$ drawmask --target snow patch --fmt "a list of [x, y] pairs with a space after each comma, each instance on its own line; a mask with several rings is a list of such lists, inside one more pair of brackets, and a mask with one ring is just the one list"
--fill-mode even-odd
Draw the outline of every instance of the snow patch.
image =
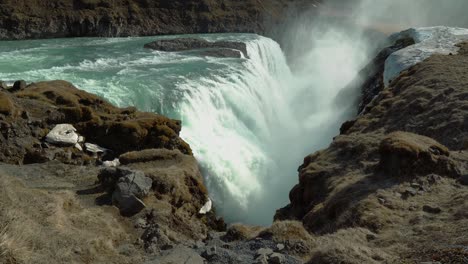
[[389, 38], [393, 41], [406, 38], [413, 38], [416, 44], [407, 47], [391, 54], [387, 59], [385, 63], [384, 80], [385, 87], [403, 71], [423, 61], [432, 55], [435, 54], [449, 55], [450, 53], [455, 54], [457, 53], [459, 49], [455, 44], [468, 40], [468, 29], [440, 26], [434, 27], [412, 28], [393, 35]]

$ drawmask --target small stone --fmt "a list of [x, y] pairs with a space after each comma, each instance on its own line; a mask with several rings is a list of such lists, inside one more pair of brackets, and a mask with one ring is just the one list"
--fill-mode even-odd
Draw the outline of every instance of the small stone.
[[441, 176], [434, 174], [430, 174], [428, 177], [428, 181], [430, 184], [434, 184], [441, 180]]
[[145, 219], [141, 218], [137, 218], [139, 219], [135, 220], [134, 227], [137, 228], [145, 228], [147, 227], [147, 223]]
[[270, 255], [268, 263], [276, 264], [280, 264], [284, 263], [285, 258], [284, 255], [283, 255], [279, 253], [274, 253]]
[[276, 245], [278, 251], [282, 251], [285, 247], [285, 245], [280, 243]]
[[418, 191], [413, 188], [409, 187], [410, 188], [406, 188], [403, 192], [402, 194], [404, 198], [408, 198], [410, 196], [416, 196], [418, 192]]
[[429, 213], [434, 214], [438, 214], [442, 212], [442, 211], [439, 207], [435, 207], [427, 205], [424, 205], [423, 207], [423, 211]]
[[[85, 143], [85, 147], [88, 152], [93, 153], [104, 153], [108, 151], [108, 150], [99, 146], [95, 144], [87, 143]], [[79, 139], [78, 137], [77, 142]]]
[[256, 255], [257, 256], [264, 255], [268, 256], [272, 254], [273, 252], [273, 250], [269, 248], [261, 248], [257, 250]]
[[212, 246], [208, 248], [203, 252], [202, 256], [209, 260], [213, 258], [218, 255], [216, 246]]
[[103, 162], [103, 166], [108, 167], [116, 167], [120, 166], [120, 162], [118, 158], [115, 159], [111, 161], [105, 161]]
[[411, 187], [417, 189], [421, 188], [421, 185], [417, 183], [411, 183]]
[[21, 114], [21, 117], [26, 120], [29, 120], [30, 119], [30, 115], [27, 111], [23, 111]]
[[194, 245], [193, 244], [193, 248], [197, 249], [201, 249], [201, 248], [205, 247], [205, 243], [204, 243], [201, 241], [196, 241]]
[[386, 200], [382, 198], [378, 198], [379, 203], [383, 205], [384, 204], [386, 203]]
[[265, 255], [261, 255], [257, 257], [256, 257], [254, 261], [254, 264], [268, 264], [268, 257]]
[[83, 149], [79, 143], [77, 143], [73, 146], [76, 148], [81, 151], [83, 151]]

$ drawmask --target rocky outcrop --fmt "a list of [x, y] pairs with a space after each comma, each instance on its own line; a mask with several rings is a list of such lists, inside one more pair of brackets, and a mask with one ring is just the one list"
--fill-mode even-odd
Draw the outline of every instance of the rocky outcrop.
[[[467, 248], [461, 241], [460, 231], [466, 233], [467, 218], [460, 217], [467, 206], [468, 190], [462, 183], [468, 169], [468, 150], [465, 144], [468, 134], [468, 99], [466, 95], [468, 44], [460, 44], [458, 53], [450, 56], [435, 55], [403, 72], [387, 87], [383, 86], [382, 58], [389, 55], [386, 49], [378, 55], [375, 70], [365, 82], [364, 91], [370, 95], [361, 106], [364, 110], [356, 119], [346, 122], [341, 129], [341, 135], [337, 136], [329, 147], [306, 157], [299, 169], [299, 183], [290, 191], [290, 204], [276, 212], [276, 220], [294, 219], [302, 222], [309, 232], [315, 235], [316, 239], [327, 240], [326, 237], [333, 237], [329, 244], [322, 242], [317, 248], [310, 251], [310, 263], [386, 263], [436, 261], [460, 261], [466, 257]], [[340, 242], [340, 236], [352, 232], [361, 233], [352, 240], [357, 246]]]
[[247, 0], [236, 1], [228, 0], [217, 1], [205, 0], [150, 1], [144, 0], [116, 0], [112, 1], [94, 0], [62, 0], [40, 1], [18, 0], [5, 0], [0, 3], [0, 39], [52, 38], [65, 37], [90, 37], [94, 36], [109, 37], [139, 36], [177, 34], [227, 32], [264, 32], [265, 28], [264, 22], [275, 23], [283, 19], [282, 14], [290, 1], [284, 0], [265, 1]]
[[110, 159], [126, 152], [148, 148], [156, 148], [179, 149], [182, 153], [191, 154], [191, 149], [178, 135], [181, 128], [180, 121], [170, 119], [156, 114], [139, 112], [134, 108], [121, 109], [113, 106], [96, 96], [80, 90], [69, 83], [61, 81], [32, 83], [22, 89], [16, 90], [12, 87], [0, 92], [0, 100], [4, 101], [0, 110], [2, 114], [0, 144], [1, 153], [0, 160], [4, 162], [21, 164], [52, 160], [56, 159], [67, 163], [80, 164], [92, 162], [94, 155], [79, 150], [72, 146], [65, 148], [47, 143], [43, 139], [59, 124], [72, 124], [77, 133], [85, 138], [86, 142], [96, 144], [108, 150], [106, 159]]
[[145, 48], [150, 49], [162, 51], [174, 52], [187, 51], [194, 51], [199, 53], [200, 55], [216, 57], [231, 57], [235, 58], [248, 57], [247, 48], [246, 44], [242, 42], [228, 41], [218, 41], [212, 42], [199, 38], [177, 38], [175, 39], [165, 39], [152, 42], [144, 45]]

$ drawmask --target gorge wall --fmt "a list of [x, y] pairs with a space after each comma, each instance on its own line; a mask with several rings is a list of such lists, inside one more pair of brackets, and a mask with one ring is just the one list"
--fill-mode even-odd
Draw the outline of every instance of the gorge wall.
[[[162, 0], [155, 1], [141, 0], [114, 0], [110, 1], [96, 0], [57, 0], [47, 1], [33, 0], [6, 0], [0, 2], [0, 39], [52, 38], [69, 37], [89, 37], [93, 36], [108, 37], [143, 36], [150, 35], [173, 34], [234, 32], [251, 32], [260, 33], [264, 32], [266, 23], [276, 23], [283, 19], [283, 12], [292, 1], [288, 0], [263, 1], [253, 0], [230, 1], [224, 0], [220, 1], [208, 0], [199, 1], [191, 0], [168, 1]], [[319, 2], [315, 0], [308, 4]]]

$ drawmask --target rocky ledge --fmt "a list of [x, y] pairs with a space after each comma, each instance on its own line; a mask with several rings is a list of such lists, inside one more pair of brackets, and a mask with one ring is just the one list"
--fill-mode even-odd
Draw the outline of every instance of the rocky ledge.
[[[340, 135], [336, 137], [328, 148], [317, 152], [305, 158], [299, 169], [299, 183], [290, 191], [290, 204], [276, 212], [276, 220], [299, 220], [317, 241], [311, 243], [310, 263], [468, 263], [468, 185], [468, 89], [468, 43], [461, 43], [448, 55], [435, 54], [427, 55], [425, 60], [405, 69], [386, 86], [384, 82], [384, 75], [386, 58], [403, 54], [419, 54], [413, 45], [417, 40], [404, 34], [405, 38], [396, 42], [381, 52], [368, 68], [362, 71], [360, 80], [353, 83], [363, 90], [363, 100], [358, 117], [343, 124]], [[325, 237], [332, 238], [325, 246], [322, 241]], [[428, 29], [423, 29], [427, 36]], [[348, 89], [356, 88], [351, 85]]]
[[152, 42], [144, 45], [145, 48], [154, 50], [170, 52], [191, 51], [196, 52], [201, 55], [206, 56], [226, 58], [230, 57], [233, 58], [240, 58], [244, 57], [248, 58], [247, 48], [246, 44], [242, 42], [228, 41], [218, 41], [212, 42], [199, 38], [177, 38], [173, 39], [165, 39]]

